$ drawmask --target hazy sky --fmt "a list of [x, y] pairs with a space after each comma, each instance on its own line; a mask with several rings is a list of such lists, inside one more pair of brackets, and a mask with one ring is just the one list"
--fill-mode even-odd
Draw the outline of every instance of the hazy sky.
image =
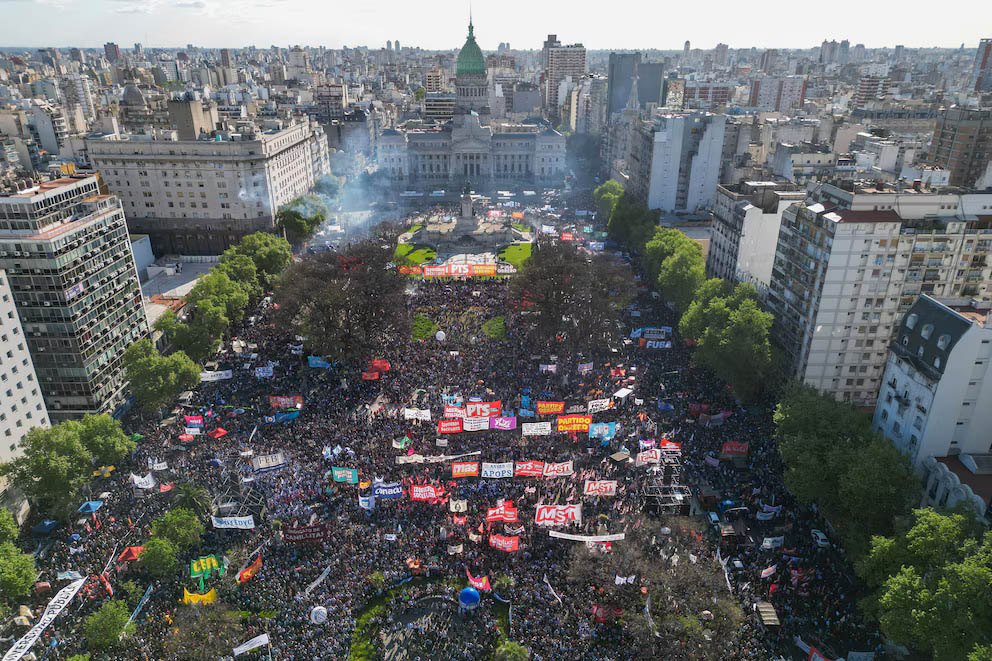
[[[520, 49], [539, 48], [548, 33], [555, 33], [563, 43], [581, 42], [591, 49], [628, 48], [680, 49], [687, 38], [698, 48], [711, 48], [720, 41], [734, 47], [813, 47], [825, 39], [845, 39], [871, 47], [895, 46], [976, 46], [981, 37], [992, 37], [987, 0], [953, 0], [937, 3], [920, 0], [892, 3], [840, 0], [799, 4], [719, 0], [699, 1], [628, 0], [619, 2], [512, 0], [484, 3], [476, 0], [473, 12], [477, 38], [483, 50], [493, 50], [503, 40]], [[0, 32], [0, 46], [70, 46], [97, 47], [110, 40], [126, 48], [139, 41], [147, 47], [196, 45], [208, 47], [289, 45], [382, 47], [388, 38], [406, 45], [435, 49], [459, 48], [464, 40], [469, 9], [469, 1], [379, 0], [346, 3], [339, 0], [0, 0], [0, 14], [6, 28]]]

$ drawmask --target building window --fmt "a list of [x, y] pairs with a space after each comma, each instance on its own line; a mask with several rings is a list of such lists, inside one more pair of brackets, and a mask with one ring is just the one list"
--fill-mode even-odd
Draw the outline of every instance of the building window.
[[921, 331], [921, 337], [924, 339], [929, 339], [933, 332], [934, 328], [933, 324], [925, 324]]

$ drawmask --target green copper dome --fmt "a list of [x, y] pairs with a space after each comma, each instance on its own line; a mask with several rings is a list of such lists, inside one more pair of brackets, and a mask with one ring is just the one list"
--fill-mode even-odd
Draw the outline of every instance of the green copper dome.
[[475, 40], [472, 23], [470, 21], [468, 36], [466, 41], [459, 53], [457, 59], [456, 76], [486, 76], [486, 70], [485, 59], [481, 50]]

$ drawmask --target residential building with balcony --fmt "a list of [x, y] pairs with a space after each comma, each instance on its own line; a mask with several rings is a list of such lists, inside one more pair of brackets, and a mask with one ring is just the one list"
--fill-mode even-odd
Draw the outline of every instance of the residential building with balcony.
[[0, 195], [0, 269], [4, 269], [23, 333], [51, 421], [56, 423], [91, 413], [115, 413], [124, 409], [127, 398], [123, 359], [125, 348], [149, 333], [123, 211], [118, 197], [100, 194], [97, 176], [82, 176], [24, 185], [18, 190]]
[[935, 296], [968, 297], [984, 301], [992, 296], [990, 256], [992, 249], [992, 194], [938, 193], [923, 189], [894, 189], [871, 186], [823, 184], [813, 189], [805, 201], [791, 206], [783, 212], [766, 304], [776, 317], [772, 336], [790, 357], [795, 377], [843, 401], [874, 407], [888, 353], [901, 317], [922, 293]]

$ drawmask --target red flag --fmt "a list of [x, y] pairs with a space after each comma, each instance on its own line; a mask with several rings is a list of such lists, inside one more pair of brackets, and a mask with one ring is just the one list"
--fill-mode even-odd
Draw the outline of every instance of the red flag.
[[261, 567], [261, 555], [259, 554], [250, 566], [239, 572], [238, 577], [238, 583], [244, 583], [253, 577]]
[[466, 571], [469, 583], [478, 590], [489, 591], [492, 589], [487, 575], [480, 578], [473, 577], [466, 565]]

